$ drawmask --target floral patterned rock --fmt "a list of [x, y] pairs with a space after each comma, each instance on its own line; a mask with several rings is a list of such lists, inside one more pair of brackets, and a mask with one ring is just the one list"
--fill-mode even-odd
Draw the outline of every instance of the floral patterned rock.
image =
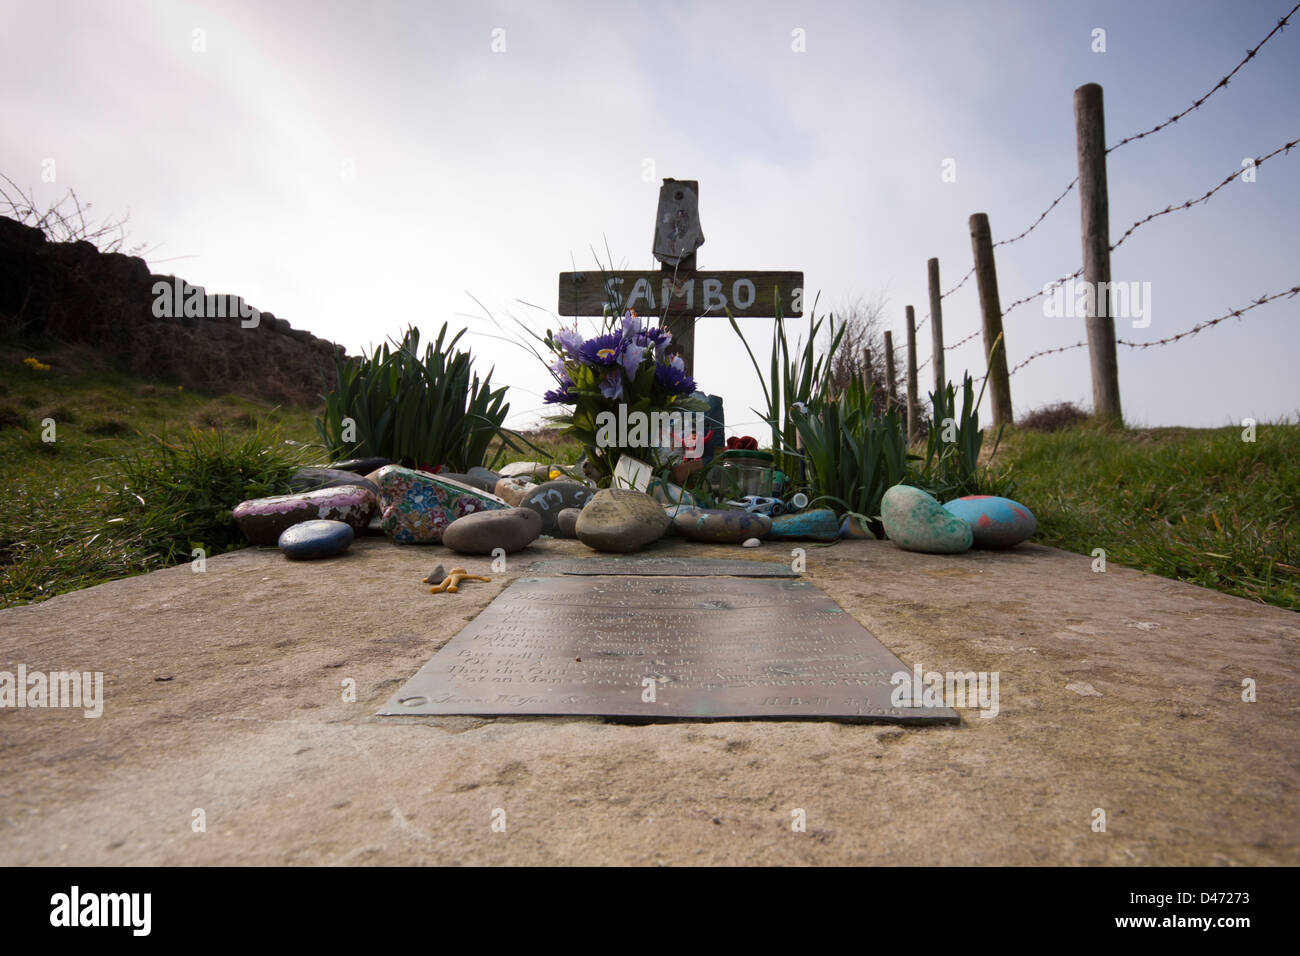
[[401, 544], [441, 543], [443, 532], [452, 521], [469, 514], [510, 507], [505, 501], [481, 490], [440, 476], [391, 464], [379, 470], [374, 477], [380, 488], [381, 528], [394, 542]]
[[253, 545], [274, 546], [283, 532], [294, 525], [309, 520], [336, 520], [345, 522], [356, 531], [364, 530], [376, 506], [376, 496], [367, 488], [354, 485], [318, 489], [295, 494], [248, 500], [237, 505], [232, 512], [233, 518], [247, 538]]

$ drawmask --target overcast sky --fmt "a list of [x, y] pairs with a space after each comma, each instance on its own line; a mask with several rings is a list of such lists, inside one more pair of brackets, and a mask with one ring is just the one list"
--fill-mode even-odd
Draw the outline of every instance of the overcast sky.
[[[899, 346], [907, 303], [927, 314], [926, 259], [939, 256], [945, 290], [970, 269], [969, 214], [987, 212], [995, 240], [1022, 232], [1076, 174], [1072, 91], [1088, 81], [1104, 86], [1108, 144], [1172, 116], [1209, 90], [1292, 7], [1292, 0], [1194, 2], [364, 3], [13, 0], [0, 6], [1, 171], [47, 200], [72, 187], [102, 215], [130, 212], [130, 243], [148, 243], [151, 268], [245, 299], [354, 352], [416, 323], [429, 336], [445, 321], [468, 326], [480, 369], [511, 385], [512, 424], [537, 419], [549, 375], [536, 359], [498, 339], [470, 294], [502, 320], [511, 313], [539, 330], [555, 325], [557, 273], [594, 266], [593, 247], [621, 268], [652, 268], [653, 213], [662, 176], [701, 181], [702, 269], [800, 269], [824, 308], [882, 295]], [[1112, 258], [1114, 279], [1151, 284], [1149, 328], [1117, 320], [1121, 339], [1156, 340], [1300, 282], [1300, 149], [1262, 165], [1253, 184], [1236, 180], [1208, 202], [1142, 226]], [[1145, 214], [1201, 195], [1243, 162], [1300, 136], [1300, 14], [1224, 89], [1173, 127], [1110, 154], [1111, 241]], [[1297, 415], [1300, 297], [1280, 300], [1168, 347], [1118, 351], [1123, 407], [1130, 424], [1208, 426]], [[1081, 265], [1077, 190], [1028, 238], [997, 252], [1003, 306]], [[755, 376], [724, 317], [698, 322], [696, 374], [704, 390], [724, 396], [731, 423], [753, 422], [761, 397]], [[1092, 404], [1086, 348], [1038, 359], [1011, 379], [1016, 413], [1059, 400]], [[1006, 316], [1009, 361], [1084, 338], [1083, 319], [1047, 317], [1040, 299]], [[974, 280], [944, 302], [949, 344], [980, 325]], [[948, 377], [984, 370], [980, 338], [948, 353]], [[767, 344], [771, 322], [746, 319], [752, 343]], [[920, 333], [920, 358], [929, 356], [929, 326]], [[1094, 52], [1096, 28], [1105, 30], [1105, 52]], [[52, 158], [56, 182], [41, 182]]]

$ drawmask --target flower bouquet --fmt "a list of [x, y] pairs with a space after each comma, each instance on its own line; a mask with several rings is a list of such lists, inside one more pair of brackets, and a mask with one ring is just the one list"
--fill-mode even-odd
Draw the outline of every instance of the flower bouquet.
[[550, 368], [558, 384], [543, 397], [548, 404], [571, 405], [572, 410], [551, 418], [563, 435], [577, 437], [586, 447], [589, 462], [600, 475], [600, 484], [607, 485], [623, 452], [646, 461], [658, 471], [682, 457], [697, 454], [704, 444], [703, 413], [709, 407], [706, 399], [694, 396], [696, 382], [686, 373], [680, 356], [670, 354], [671, 332], [647, 325], [630, 309], [620, 319], [609, 322], [602, 333], [585, 341], [576, 329], [547, 330], [544, 342], [556, 357]]

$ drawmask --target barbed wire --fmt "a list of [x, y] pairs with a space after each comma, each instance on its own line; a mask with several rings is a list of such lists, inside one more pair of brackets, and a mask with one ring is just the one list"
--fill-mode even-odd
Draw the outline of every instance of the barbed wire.
[[1074, 188], [1078, 182], [1077, 175], [1065, 189], [1038, 217], [1031, 225], [1018, 235], [1012, 238], [1003, 240], [993, 243], [993, 248], [1014, 243], [1025, 237], [1037, 227], [1047, 216]]
[[1135, 349], [1141, 349], [1173, 343], [1183, 338], [1197, 334], [1201, 331], [1233, 317], [1239, 318], [1246, 312], [1279, 298], [1286, 297], [1294, 297], [1300, 293], [1300, 284], [1289, 289], [1261, 297], [1252, 301], [1250, 305], [1231, 311], [1220, 317], [1203, 322], [1181, 333], [1162, 339], [1139, 343], [1116, 339], [1116, 343]]
[[1253, 167], [1239, 167], [1199, 198], [1190, 200], [1180, 204], [1173, 204], [1162, 210], [1153, 213], [1133, 223], [1114, 244], [1109, 247], [1111, 251], [1116, 250], [1137, 228], [1158, 217], [1205, 202], [1217, 192], [1233, 181], [1248, 168], [1257, 168], [1266, 161], [1279, 153], [1289, 154], [1290, 150], [1300, 144], [1300, 137], [1284, 144], [1263, 157], [1253, 160]]
[[[1127, 144], [1158, 132], [1199, 108], [1218, 91], [1226, 87], [1234, 76], [1243, 68], [1274, 35], [1283, 31], [1291, 18], [1300, 8], [1299, 1], [1287, 14], [1280, 18], [1273, 28], [1255, 47], [1248, 50], [1244, 58], [1206, 93], [1181, 112], [1149, 129], [1126, 137], [1104, 151], [1107, 155]], [[1177, 205], [1171, 205], [1136, 222], [1109, 248], [1112, 252], [1127, 239], [1136, 228], [1160, 216], [1204, 202], [1234, 179], [1242, 170], [1238, 169], [1200, 198]], [[1028, 227], [1016, 236], [993, 243], [993, 248], [1012, 244], [1028, 236], [1078, 184], [1077, 175], [1065, 188]], [[1049, 290], [1062, 283], [1080, 277], [1083, 271], [1081, 266], [1075, 273], [1061, 278], [1044, 289], [1011, 303], [1002, 312], [1003, 318], [1013, 309], [1043, 295]], [[1295, 139], [1254, 162], [1256, 167], [1279, 152], [1289, 153], [1300, 141]], [[955, 286], [940, 295], [941, 300], [953, 294], [965, 284], [976, 271], [974, 265]], [[914, 334], [918, 334], [931, 317], [928, 312], [914, 328]], [[978, 330], [952, 346], [945, 346], [945, 352], [958, 346], [978, 334]]]
[[1296, 4], [1253, 49], [1248, 50], [1244, 58], [1208, 92], [1194, 102], [1186, 109], [1148, 130], [1126, 137], [1106, 150], [1107, 155], [1127, 144], [1158, 132], [1199, 108], [1219, 90], [1226, 87], [1234, 75], [1248, 62], [1252, 59], [1263, 45], [1276, 34], [1283, 31], [1289, 20], [1300, 8], [1300, 3]]
[[[1260, 48], [1276, 34], [1283, 31], [1289, 20], [1300, 8], [1298, 2], [1253, 49], [1248, 50], [1245, 56], [1227, 75], [1222, 78], [1206, 93], [1181, 112], [1147, 130], [1126, 137], [1105, 150], [1107, 155], [1127, 144], [1158, 132], [1199, 108], [1212, 96], [1221, 89], [1226, 87], [1239, 70], [1256, 55]], [[1030, 226], [1017, 236], [994, 243], [994, 248], [1016, 242], [1030, 234], [1071, 191], [1078, 183], [1078, 176], [1071, 182], [1034, 221]]]
[[[1285, 297], [1290, 298], [1300, 294], [1300, 284], [1288, 289], [1262, 296], [1241, 308], [1232, 310], [1219, 317], [1205, 321], [1177, 334], [1161, 339], [1144, 342], [1134, 342], [1117, 338], [1116, 343], [1134, 349], [1142, 349], [1171, 344], [1234, 317], [1239, 319], [1245, 313], [1277, 299]], [[1073, 344], [1040, 351], [1032, 354], [1010, 370], [1009, 376], [1039, 357], [1067, 351], [1086, 346], [1087, 341], [1080, 341]]]

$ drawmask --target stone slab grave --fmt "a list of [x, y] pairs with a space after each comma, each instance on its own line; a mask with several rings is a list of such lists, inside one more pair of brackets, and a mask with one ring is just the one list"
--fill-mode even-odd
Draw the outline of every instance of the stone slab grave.
[[618, 572], [597, 577], [524, 577], [515, 581], [411, 678], [380, 710], [379, 715], [585, 715], [636, 721], [733, 719], [737, 718], [812, 719], [920, 724], [959, 723], [957, 712], [947, 708], [893, 707], [891, 675], [909, 670], [864, 627], [808, 581], [771, 578], [637, 576]]

